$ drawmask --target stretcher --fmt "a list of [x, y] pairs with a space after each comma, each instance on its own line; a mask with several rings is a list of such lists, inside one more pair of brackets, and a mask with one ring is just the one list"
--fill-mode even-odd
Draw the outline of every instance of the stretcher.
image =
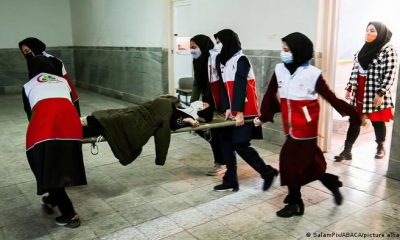
[[[224, 115], [220, 113], [215, 113], [214, 116], [213, 120], [211, 122], [205, 123], [200, 122], [199, 126], [195, 127], [190, 126], [178, 129], [174, 131], [171, 131], [171, 133], [175, 133], [190, 132], [201, 130], [207, 130], [215, 128], [221, 128], [226, 127], [235, 126], [236, 124], [235, 120], [231, 119], [225, 120]], [[92, 148], [91, 151], [94, 156], [98, 153], [98, 148], [97, 143], [107, 141], [104, 136], [99, 135], [101, 136], [83, 138], [82, 143], [84, 144], [88, 143], [92, 144]], [[248, 123], [253, 122], [253, 119], [245, 119], [245, 123]]]

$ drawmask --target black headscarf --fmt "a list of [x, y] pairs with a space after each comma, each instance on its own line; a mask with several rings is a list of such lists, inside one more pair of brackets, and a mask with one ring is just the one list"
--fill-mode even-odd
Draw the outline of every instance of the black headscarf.
[[314, 50], [312, 41], [306, 36], [303, 34], [299, 32], [294, 32], [282, 38], [281, 40], [287, 44], [290, 50], [293, 55], [293, 62], [288, 64], [286, 63], [285, 62], [285, 66], [290, 72], [292, 74], [295, 72], [298, 67], [306, 63], [312, 59]]
[[214, 48], [214, 44], [210, 38], [208, 36], [199, 34], [201, 35], [197, 35], [190, 39], [190, 41], [193, 41], [200, 48], [201, 52], [201, 54], [199, 58], [193, 60], [194, 75], [197, 85], [202, 91], [206, 90], [209, 79], [208, 78], [208, 66], [209, 50], [213, 49]]
[[374, 41], [369, 43], [365, 41], [365, 43], [361, 49], [358, 54], [358, 60], [363, 69], [368, 69], [368, 65], [372, 62], [373, 58], [375, 57], [385, 44], [389, 42], [391, 38], [392, 34], [392, 33], [383, 23], [379, 22], [370, 22], [367, 26], [373, 25], [376, 28], [377, 32], [377, 37]]
[[293, 55], [293, 62], [291, 63], [285, 63], [285, 66], [289, 71], [292, 75], [296, 70], [297, 68], [311, 60], [313, 56], [314, 50], [314, 46], [310, 39], [305, 35], [301, 33], [297, 32], [294, 32], [282, 38], [282, 41], [286, 43], [288, 46]]
[[228, 60], [235, 54], [242, 49], [240, 41], [238, 35], [233, 31], [229, 29], [224, 29], [213, 35], [217, 39], [222, 43], [222, 48], [220, 53], [218, 57], [219, 62], [225, 65]]
[[42, 54], [46, 49], [46, 45], [40, 40], [36, 38], [32, 37], [29, 37], [19, 42], [19, 46], [20, 50], [23, 44], [24, 45], [28, 46], [35, 55], [42, 55]]
[[33, 78], [35, 76], [40, 73], [47, 73], [55, 75], [60, 76], [62, 77], [62, 73], [51, 58], [39, 55], [29, 59], [28, 61], [29, 79]]

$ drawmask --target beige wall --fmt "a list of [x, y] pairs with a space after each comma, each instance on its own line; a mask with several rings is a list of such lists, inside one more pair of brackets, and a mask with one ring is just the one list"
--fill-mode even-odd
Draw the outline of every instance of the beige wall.
[[167, 47], [168, 43], [167, 39], [168, 21], [168, 0], [71, 0], [71, 12], [74, 46], [113, 46], [136, 47]]
[[[248, 49], [280, 49], [282, 37], [294, 31], [300, 31], [306, 34], [314, 41], [316, 40], [318, 5], [319, 0], [250, 0], [246, 1], [240, 0], [176, 0], [173, 2], [183, 2], [191, 4], [190, 17], [184, 23], [190, 27], [190, 31], [184, 35], [192, 36], [201, 33], [211, 36], [218, 31], [225, 28], [231, 28], [238, 33], [243, 45]], [[74, 46], [113, 46], [168, 47], [168, 30], [169, 26], [168, 15], [169, 7], [174, 0], [71, 0], [71, 12]]]
[[45, 42], [49, 46], [73, 46], [70, 12], [70, 0], [64, 0], [1, 0], [0, 7], [0, 31], [1, 35], [0, 40], [0, 48], [14, 48], [18, 47], [18, 42], [24, 38], [31, 36], [37, 37]]

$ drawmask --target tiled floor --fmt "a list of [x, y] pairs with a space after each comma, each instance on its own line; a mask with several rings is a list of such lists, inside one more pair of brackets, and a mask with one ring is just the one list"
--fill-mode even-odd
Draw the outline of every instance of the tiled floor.
[[[40, 197], [36, 195], [35, 181], [26, 160], [24, 149], [27, 121], [22, 108], [20, 95], [0, 95], [0, 139], [1, 145], [0, 160], [0, 240], [20, 239], [225, 239], [331, 239], [330, 234], [370, 234], [366, 238], [358, 237], [360, 239], [395, 239], [386, 234], [400, 234], [400, 182], [386, 178], [387, 160], [373, 160], [375, 146], [373, 142], [357, 145], [354, 150], [354, 160], [346, 163], [336, 163], [332, 161], [333, 154], [327, 152], [328, 172], [339, 174], [344, 184], [342, 190], [345, 200], [341, 207], [334, 206], [332, 195], [318, 182], [314, 182], [304, 187], [302, 192], [306, 207], [304, 216], [283, 219], [276, 217], [275, 212], [281, 208], [286, 189], [279, 186], [279, 179], [275, 183], [270, 191], [261, 192], [262, 179], [242, 161], [239, 161], [240, 191], [236, 193], [213, 192], [212, 187], [221, 181], [220, 177], [210, 177], [205, 175], [206, 170], [212, 165], [212, 155], [208, 144], [202, 139], [190, 133], [173, 134], [166, 166], [155, 166], [154, 161], [154, 145], [151, 139], [140, 157], [130, 165], [124, 167], [115, 159], [106, 143], [99, 143], [99, 155], [90, 155], [90, 144], [85, 144], [83, 149], [89, 185], [71, 188], [68, 191], [82, 220], [82, 226], [76, 230], [56, 226], [53, 221], [55, 215], [50, 216], [41, 211]], [[130, 104], [82, 90], [80, 90], [82, 114], [87, 114], [98, 109], [125, 107]], [[254, 145], [266, 162], [278, 168], [279, 146], [269, 145], [262, 141], [253, 141]], [[343, 136], [337, 136], [332, 148], [340, 148]], [[384, 234], [386, 238], [375, 237], [371, 234]], [[333, 239], [351, 239], [337, 235]], [[362, 136], [368, 140], [371, 136]]]

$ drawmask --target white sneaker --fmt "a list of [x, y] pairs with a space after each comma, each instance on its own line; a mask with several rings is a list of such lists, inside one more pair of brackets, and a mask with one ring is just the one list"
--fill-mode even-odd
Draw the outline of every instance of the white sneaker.
[[213, 168], [208, 171], [207, 174], [209, 176], [217, 176], [225, 173], [227, 169], [226, 170], [226, 165], [221, 165], [217, 163], [218, 164], [215, 164]]

